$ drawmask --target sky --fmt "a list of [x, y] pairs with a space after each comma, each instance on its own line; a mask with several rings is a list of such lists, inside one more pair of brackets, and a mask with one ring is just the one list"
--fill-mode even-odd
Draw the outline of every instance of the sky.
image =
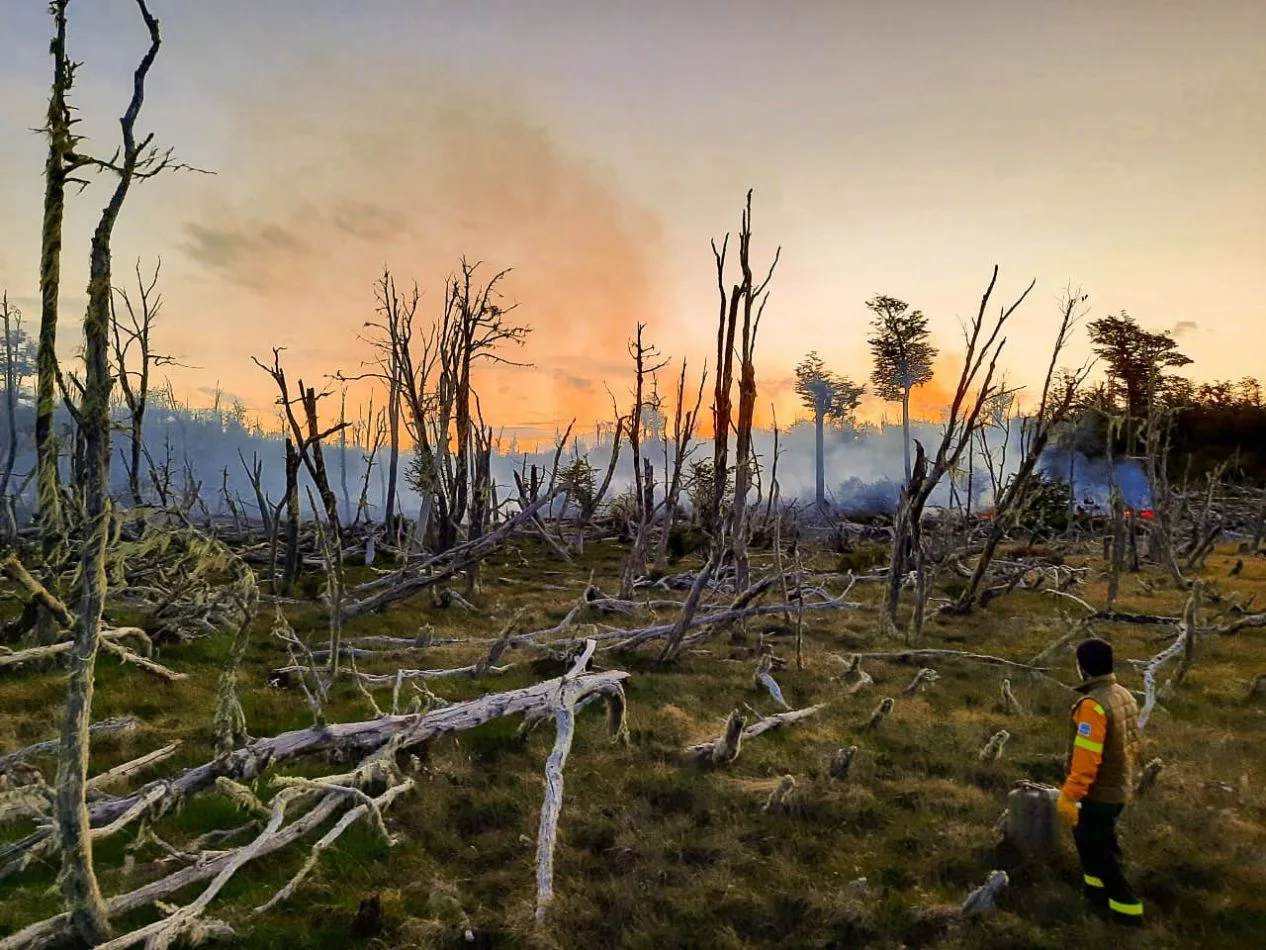
[[[313, 384], [336, 372], [357, 373], [371, 352], [357, 337], [375, 316], [374, 281], [388, 266], [402, 285], [419, 282], [422, 318], [438, 314], [445, 277], [465, 254], [487, 275], [512, 267], [502, 286], [532, 334], [514, 357], [532, 368], [487, 370], [478, 381], [490, 422], [551, 432], [575, 415], [584, 423], [610, 414], [607, 387], [629, 402], [628, 341], [640, 321], [661, 351], [697, 370], [712, 359], [718, 293], [710, 241], [738, 228], [744, 193], [753, 188], [753, 260], [758, 269], [782, 246], [758, 343], [759, 403], [786, 421], [797, 412], [790, 384], [794, 363], [813, 348], [837, 371], [862, 380], [869, 372], [866, 299], [882, 292], [924, 310], [943, 354], [921, 407], [934, 408], [959, 370], [960, 320], [973, 315], [994, 264], [1000, 267], [997, 304], [1038, 283], [1017, 317], [1002, 361], [1014, 383], [1037, 386], [1048, 359], [1060, 295], [1069, 284], [1090, 294], [1091, 317], [1125, 309], [1148, 328], [1174, 331], [1200, 379], [1259, 375], [1266, 334], [1266, 4], [1249, 0], [688, 0], [214, 0], [150, 0], [164, 36], [139, 125], [184, 161], [215, 174], [165, 174], [134, 189], [115, 232], [116, 284], [161, 258], [164, 305], [156, 343], [187, 366], [169, 371], [178, 394], [204, 405], [216, 387], [265, 413], [275, 393], [253, 360], [280, 345], [289, 374]], [[36, 322], [44, 141], [38, 136], [51, 70], [46, 0], [0, 0], [0, 285]], [[69, 46], [80, 67], [73, 96], [89, 152], [112, 152], [133, 69], [148, 39], [132, 0], [71, 0]], [[107, 193], [102, 180], [71, 200], [63, 265], [60, 346], [69, 355], [79, 342], [90, 233]], [[1089, 352], [1082, 333], [1065, 363], [1079, 363]]]

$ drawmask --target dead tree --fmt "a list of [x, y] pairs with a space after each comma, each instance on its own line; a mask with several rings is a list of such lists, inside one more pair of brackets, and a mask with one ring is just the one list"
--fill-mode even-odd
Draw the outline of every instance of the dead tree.
[[248, 464], [239, 448], [238, 455], [256, 498], [256, 502], [265, 536], [269, 538], [274, 537], [273, 530], [272, 506], [263, 488], [262, 479], [262, 463], [259, 459], [257, 453], [252, 453], [252, 462]]
[[[1177, 561], [1174, 536], [1175, 522], [1172, 504], [1173, 499], [1168, 470], [1169, 437], [1171, 414], [1165, 409], [1157, 405], [1158, 400], [1149, 395], [1147, 416], [1144, 430], [1146, 469], [1153, 516], [1149, 538], [1163, 565], [1179, 588], [1184, 589], [1189, 586]], [[1148, 393], [1155, 392], [1152, 385]]]
[[997, 359], [1006, 342], [1001, 334], [1007, 322], [1032, 290], [1035, 280], [987, 327], [986, 314], [999, 272], [996, 265], [976, 315], [965, 331], [966, 350], [963, 367], [947, 416], [941, 441], [935, 456], [929, 461], [921, 444], [916, 443], [917, 457], [912, 477], [903, 487], [893, 534], [891, 561], [884, 610], [884, 623], [891, 632], [898, 629], [897, 615], [901, 586], [909, 552], [918, 546], [923, 509], [943, 475], [956, 465], [980, 422], [981, 413], [989, 398], [997, 392], [995, 378]]
[[660, 354], [656, 346], [644, 342], [645, 324], [638, 323], [635, 339], [629, 343], [629, 354], [633, 360], [635, 369], [634, 402], [629, 417], [629, 441], [634, 471], [634, 490], [636, 521], [632, 545], [624, 565], [621, 576], [620, 599], [631, 599], [635, 577], [645, 572], [647, 538], [654, 510], [653, 483], [647, 460], [642, 457], [642, 437], [645, 429], [644, 416], [648, 404], [645, 391], [646, 379], [668, 364], [668, 359], [660, 359]]
[[[370, 516], [369, 490], [377, 455], [383, 444], [385, 431], [384, 414], [381, 410], [375, 415], [371, 396], [365, 421], [358, 429], [358, 434], [355, 441], [365, 447], [361, 457], [365, 466], [353, 524], [359, 524], [363, 515], [367, 523], [373, 520]], [[422, 533], [425, 527], [419, 523], [418, 532]]]
[[[409, 349], [412, 340], [413, 322], [420, 295], [415, 284], [411, 297], [403, 297], [398, 291], [389, 269], [384, 268], [383, 274], [375, 283], [375, 294], [381, 322], [367, 322], [364, 327], [378, 331], [382, 334], [363, 338], [378, 352], [375, 371], [352, 377], [336, 374], [336, 378], [343, 381], [370, 378], [384, 383], [387, 390], [387, 403], [385, 411], [386, 443], [388, 447], [388, 466], [385, 485], [384, 522], [390, 532], [394, 519], [398, 480], [402, 410], [413, 375]], [[361, 513], [358, 509], [357, 521]]]
[[[137, 139], [135, 125], [143, 103], [147, 76], [161, 44], [158, 21], [151, 15], [144, 0], [135, 0], [149, 33], [149, 47], [134, 73], [132, 97], [120, 122], [123, 145], [111, 161], [92, 160], [95, 167], [115, 173], [117, 180], [92, 236], [84, 330], [84, 390], [79, 415], [86, 447], [82, 489], [86, 530], [80, 558], [81, 591], [68, 667], [65, 718], [59, 751], [56, 798], [57, 828], [62, 856], [61, 889], [75, 931], [89, 943], [100, 943], [109, 933], [108, 917], [92, 865], [92, 845], [86, 801], [89, 731], [95, 661], [100, 642], [102, 616], [107, 586], [106, 561], [111, 512], [109, 493], [111, 368], [110, 364], [111, 238], [125, 199], [135, 179], [151, 177], [170, 165], [170, 154], [152, 148], [152, 135]], [[51, 8], [58, 26], [53, 55], [58, 60], [55, 81], [69, 82], [70, 65], [64, 54], [65, 2], [54, 2]], [[55, 177], [63, 177], [68, 147], [57, 146], [57, 155], [50, 154], [48, 173], [50, 189]], [[73, 147], [66, 118], [63, 138]], [[56, 107], [65, 110], [64, 98]], [[50, 104], [50, 127], [54, 123]]]
[[684, 359], [676, 389], [671, 456], [668, 442], [665, 438], [664, 456], [665, 488], [665, 514], [661, 533], [659, 537], [654, 562], [656, 570], [663, 572], [666, 568], [669, 538], [674, 526], [683, 480], [683, 470], [686, 459], [690, 452], [707, 377], [706, 367], [701, 377], [694, 408], [687, 410], [685, 404], [685, 390], [687, 363]]
[[[161, 295], [155, 293], [161, 266], [161, 258], [155, 266], [152, 277], [147, 281], [142, 277], [139, 259], [135, 268], [139, 297], [135, 305], [125, 289], [116, 286], [111, 302], [111, 323], [116, 377], [129, 412], [130, 460], [127, 473], [133, 504], [139, 507], [143, 504], [140, 475], [143, 452], [143, 430], [150, 389], [150, 373], [153, 368], [175, 364], [172, 356], [154, 353], [151, 342], [151, 332], [162, 305]], [[116, 297], [123, 302], [127, 315], [127, 323], [123, 321], [114, 302]], [[136, 350], [134, 366], [128, 362], [134, 346]]]
[[531, 327], [515, 325], [506, 318], [515, 307], [501, 305], [499, 286], [509, 270], [500, 271], [481, 285], [475, 279], [479, 264], [462, 259], [459, 273], [446, 281], [442, 316], [420, 339], [420, 352], [414, 346], [416, 309], [419, 297], [416, 285], [408, 298], [399, 293], [388, 271], [377, 286], [383, 322], [370, 325], [386, 335], [378, 343], [389, 356], [382, 362], [387, 378], [396, 380], [407, 411], [406, 425], [415, 443], [415, 486], [420, 494], [434, 503], [438, 550], [443, 551], [457, 545], [469, 508], [473, 484], [472, 464], [475, 446], [473, 369], [480, 361], [521, 366], [496, 352], [504, 343], [522, 345]]
[[612, 395], [612, 407], [615, 418], [612, 427], [612, 446], [607, 468], [602, 481], [598, 486], [585, 513], [584, 523], [588, 524], [599, 509], [610, 488], [618, 464], [623, 434], [627, 431], [630, 420], [620, 414], [616, 400]]
[[523, 366], [498, 354], [497, 347], [505, 342], [521, 346], [531, 327], [514, 325], [506, 319], [515, 306], [503, 306], [499, 301], [499, 285], [510, 270], [499, 271], [480, 287], [474, 278], [480, 265], [462, 258], [459, 273], [447, 282], [443, 317], [438, 328], [437, 350], [439, 377], [436, 404], [437, 418], [431, 447], [439, 462], [440, 479], [447, 497], [447, 517], [440, 525], [440, 549], [444, 551], [458, 542], [462, 522], [467, 514], [471, 488], [470, 465], [473, 447], [472, 370], [478, 361]]
[[57, 393], [58, 360], [56, 354], [56, 337], [61, 273], [60, 269], [66, 185], [79, 182], [74, 176], [76, 171], [89, 163], [89, 159], [76, 152], [81, 137], [72, 132], [74, 121], [67, 98], [74, 82], [76, 65], [66, 53], [67, 7], [70, 0], [52, 0], [49, 9], [54, 21], [54, 34], [50, 49], [55, 64], [44, 133], [48, 139], [42, 224], [40, 274], [41, 314], [38, 344], [35, 438], [37, 460], [36, 475], [39, 523], [44, 536], [47, 553], [55, 537], [61, 533], [61, 509], [58, 447], [54, 423]]
[[339, 433], [339, 475], [341, 496], [343, 507], [343, 519], [354, 518], [348, 482], [348, 457], [349, 445], [347, 436], [350, 426], [347, 421], [346, 404], [347, 391], [345, 386], [340, 393], [340, 415], [339, 420], [342, 427]]
[[[474, 432], [474, 458], [472, 488], [468, 521], [467, 538], [468, 542], [476, 542], [484, 536], [488, 529], [493, 509], [491, 466], [493, 429], [485, 424], [476, 398], [478, 424]], [[474, 560], [466, 570], [466, 589], [468, 598], [480, 594], [480, 560]]]
[[1228, 460], [1222, 462], [1206, 476], [1206, 487], [1204, 503], [1192, 526], [1192, 535], [1183, 553], [1187, 556], [1185, 571], [1195, 571], [1203, 567], [1208, 555], [1212, 550], [1222, 530], [1222, 520], [1214, 511], [1215, 500], [1224, 475], [1229, 464]]
[[[287, 573], [283, 580], [283, 587], [294, 581], [289, 572], [298, 555], [298, 470], [301, 463], [317, 489], [324, 512], [327, 551], [332, 560], [327, 566], [330, 582], [334, 585], [332, 601], [340, 602], [331, 612], [331, 674], [337, 677], [338, 669], [343, 568], [342, 553], [342, 532], [337, 497], [330, 483], [322, 446], [325, 440], [344, 429], [347, 424], [345, 420], [323, 430], [318, 419], [318, 400], [329, 393], [320, 393], [298, 381], [299, 395], [292, 398], [280, 357], [283, 348], [273, 347], [273, 363], [270, 367], [253, 357], [254, 362], [268, 373], [278, 387], [279, 395], [277, 402], [288, 431], [286, 446], [287, 505], [290, 510], [290, 519], [287, 558]], [[296, 402], [301, 405], [303, 416], [302, 424], [295, 411]]]
[[3, 343], [5, 402], [5, 411], [8, 436], [3, 469], [0, 473], [0, 506], [4, 507], [0, 515], [4, 520], [2, 540], [11, 541], [17, 537], [17, 527], [14, 503], [10, 495], [10, 486], [18, 451], [17, 406], [21, 385], [27, 374], [19, 347], [21, 339], [22, 314], [17, 308], [10, 305], [7, 292], [0, 296], [0, 317], [4, 336]]
[[[714, 389], [713, 421], [714, 433], [713, 483], [706, 523], [716, 532], [721, 514], [727, 474], [729, 469], [729, 438], [731, 426], [735, 427], [734, 493], [729, 515], [732, 552], [735, 562], [737, 591], [745, 590], [749, 581], [747, 546], [748, 528], [746, 506], [754, 462], [751, 437], [756, 396], [754, 355], [757, 331], [768, 297], [767, 288], [779, 259], [781, 248], [777, 248], [765, 277], [758, 284], [754, 279], [750, 260], [752, 192], [749, 188], [741, 221], [738, 250], [740, 279], [726, 294], [725, 269], [729, 233], [719, 249], [713, 241], [720, 306], [717, 327], [717, 373]], [[732, 393], [737, 341], [739, 362], [739, 402], [737, 419], [733, 418]], [[739, 327], [740, 311], [742, 316], [741, 333]]]
[[[558, 711], [561, 699], [577, 711], [600, 697], [608, 703], [610, 725], [622, 733], [626, 672], [573, 670], [566, 678], [557, 678], [519, 689], [452, 704], [421, 714], [389, 715], [362, 722], [336, 722], [264, 738], [167, 779], [159, 779], [130, 794], [102, 797], [91, 804], [85, 814], [98, 834], [113, 834], [145, 819], [157, 819], [181, 801], [214, 787], [239, 796], [244, 789], [240, 784], [281, 763], [331, 753], [363, 760], [352, 772], [315, 780], [279, 775], [272, 780], [282, 789], [267, 806], [270, 822], [251, 843], [224, 851], [203, 853], [202, 859], [109, 899], [105, 907], [110, 917], [122, 917], [171, 897], [202, 881], [212, 882], [194, 902], [118, 939], [126, 946], [152, 939], [158, 947], [177, 939], [232, 875], [248, 862], [280, 850], [313, 832], [348, 800], [361, 802], [333, 827], [341, 830], [349, 821], [386, 803], [393, 791], [411, 789], [414, 781], [406, 779], [367, 803], [370, 781], [391, 783], [395, 756], [406, 754], [441, 737], [471, 729], [497, 718], [519, 715], [531, 718]], [[0, 950], [36, 950], [66, 942], [73, 926], [69, 914], [64, 913], [30, 925], [0, 940]], [[299, 791], [319, 796], [312, 808], [282, 827], [280, 808]], [[21, 842], [20, 853], [27, 856], [42, 854], [54, 836], [48, 827], [38, 829]], [[749, 729], [750, 735], [811, 713], [816, 707], [761, 722]], [[306, 861], [294, 879], [278, 893], [277, 901], [289, 895], [312, 865]]]
[[1120, 577], [1125, 565], [1127, 529], [1124, 500], [1117, 477], [1112, 450], [1113, 442], [1125, 419], [1118, 417], [1110, 417], [1106, 441], [1111, 519], [1111, 555], [1107, 595], [1107, 607], [1109, 611], [1115, 610], [1119, 593]]
[[[971, 577], [952, 608], [955, 613], [969, 613], [980, 600], [981, 588], [1000, 543], [1022, 516], [1035, 480], [1038, 464], [1054, 433], [1069, 415], [1077, 396], [1079, 388], [1089, 370], [1089, 364], [1084, 365], [1079, 372], [1056, 378], [1057, 361], [1069, 341], [1073, 328], [1085, 311], [1077, 312], [1088, 299], [1087, 295], [1069, 291], [1060, 303], [1061, 318], [1036, 413], [1024, 422], [1023, 454], [1016, 471], [995, 498], [994, 515], [990, 522], [983, 548]], [[1004, 389], [999, 395], [1010, 396]]]

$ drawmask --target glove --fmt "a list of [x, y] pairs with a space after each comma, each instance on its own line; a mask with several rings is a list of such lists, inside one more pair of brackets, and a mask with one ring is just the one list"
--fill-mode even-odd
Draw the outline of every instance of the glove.
[[1079, 820], [1079, 812], [1078, 803], [1061, 791], [1056, 802], [1056, 811], [1062, 822], [1070, 828], [1075, 828]]

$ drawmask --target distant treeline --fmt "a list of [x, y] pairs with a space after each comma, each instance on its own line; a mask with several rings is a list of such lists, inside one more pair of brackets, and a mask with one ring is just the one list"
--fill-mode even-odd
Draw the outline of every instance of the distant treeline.
[[[1194, 385], [1185, 380], [1170, 379], [1160, 420], [1167, 435], [1169, 469], [1175, 484], [1184, 478], [1200, 479], [1224, 467], [1224, 479], [1235, 483], [1266, 484], [1266, 406], [1260, 384], [1253, 378], [1234, 383], [1214, 383]], [[1093, 459], [1107, 456], [1110, 419], [1125, 420], [1124, 407], [1103, 399], [1103, 390], [1094, 390], [1077, 413], [1065, 446]], [[1130, 424], [1118, 423], [1111, 450], [1117, 458], [1140, 454], [1146, 419], [1129, 419]]]

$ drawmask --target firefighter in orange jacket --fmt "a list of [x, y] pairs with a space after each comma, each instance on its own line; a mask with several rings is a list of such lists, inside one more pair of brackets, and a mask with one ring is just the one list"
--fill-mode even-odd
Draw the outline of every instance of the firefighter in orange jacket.
[[1071, 827], [1081, 862], [1086, 896], [1096, 909], [1109, 911], [1110, 918], [1126, 925], [1142, 925], [1143, 906], [1124, 877], [1116, 831], [1117, 820], [1131, 796], [1139, 755], [1138, 706], [1129, 690], [1118, 684], [1114, 675], [1112, 646], [1101, 638], [1083, 640], [1076, 650], [1078, 669], [1083, 681], [1077, 689], [1082, 695], [1073, 706], [1067, 776], [1057, 800], [1058, 815]]

